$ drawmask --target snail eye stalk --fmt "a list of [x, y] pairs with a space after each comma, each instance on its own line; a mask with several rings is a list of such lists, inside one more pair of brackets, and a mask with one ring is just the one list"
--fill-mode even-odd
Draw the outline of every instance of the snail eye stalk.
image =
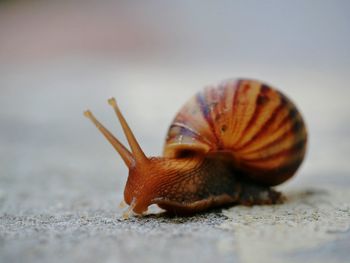
[[85, 116], [92, 121], [92, 122], [100, 131], [104, 136], [111, 144], [119, 154], [129, 169], [134, 167], [135, 165], [135, 159], [134, 157], [126, 147], [107, 129], [98, 121], [92, 113], [92, 112], [88, 110], [84, 112]]
[[133, 155], [137, 164], [146, 163], [148, 160], [140, 146], [135, 137], [127, 122], [121, 112], [119, 108], [115, 99], [116, 98], [109, 98], [108, 102], [113, 108], [116, 114], [123, 129], [125, 135], [127, 139]]

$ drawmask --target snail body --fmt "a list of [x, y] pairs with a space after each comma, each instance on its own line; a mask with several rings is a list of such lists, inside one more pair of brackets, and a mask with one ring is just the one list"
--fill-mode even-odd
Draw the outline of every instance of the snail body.
[[181, 109], [170, 126], [166, 139], [163, 157], [146, 157], [120, 111], [114, 99], [108, 100], [115, 110], [131, 148], [131, 153], [127, 148], [96, 120], [90, 111], [84, 113], [90, 118], [120, 154], [129, 169], [129, 174], [124, 193], [125, 202], [130, 206], [128, 210], [140, 214], [146, 212], [149, 205], [156, 204], [170, 213], [183, 214], [195, 213], [214, 207], [235, 204], [251, 205], [280, 203], [283, 199], [282, 195], [271, 187], [282, 183], [294, 175], [304, 158], [307, 144], [307, 131], [303, 120], [295, 105], [284, 95], [275, 89], [259, 81], [247, 79], [227, 81], [213, 87], [208, 87], [191, 98]]

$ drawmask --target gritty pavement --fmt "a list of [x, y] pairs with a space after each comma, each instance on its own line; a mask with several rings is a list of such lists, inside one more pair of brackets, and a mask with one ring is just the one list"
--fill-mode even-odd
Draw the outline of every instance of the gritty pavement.
[[[343, 83], [339, 75], [319, 75], [315, 84], [296, 70], [288, 73], [301, 78], [294, 80], [310, 87], [306, 96], [303, 87], [296, 90], [288, 75], [275, 79], [275, 83], [286, 83], [286, 93], [292, 95], [302, 108], [310, 129], [310, 142], [307, 159], [295, 178], [278, 188], [287, 196], [286, 203], [274, 206], [236, 207], [220, 209], [189, 217], [169, 217], [159, 214], [123, 219], [123, 209], [117, 207], [122, 198], [127, 172], [121, 160], [91, 124], [83, 117], [82, 112], [88, 107], [125, 142], [115, 117], [105, 100], [112, 95], [117, 97], [124, 112], [146, 152], [154, 154], [161, 151], [163, 137], [170, 120], [184, 100], [183, 96], [194, 93], [201, 84], [190, 79], [188, 85], [183, 85], [183, 71], [167, 78], [148, 78], [153, 74], [143, 73], [134, 79], [136, 68], [116, 76], [114, 67], [90, 65], [87, 70], [81, 63], [68, 67], [63, 63], [42, 68], [9, 70], [5, 67], [0, 70], [1, 91], [0, 102], [1, 133], [0, 146], [0, 262], [223, 262], [350, 262], [350, 180], [348, 156], [350, 156], [348, 135], [349, 127], [346, 123], [348, 90], [344, 89], [331, 95], [336, 96], [337, 105], [324, 108], [325, 102], [329, 102], [327, 79], [332, 78], [333, 82]], [[221, 69], [216, 73], [212, 71], [210, 78], [221, 80]], [[171, 93], [173, 100], [160, 100], [177, 87], [178, 92]], [[266, 72], [266, 78], [273, 81], [274, 72]], [[196, 79], [200, 79], [208, 74], [197, 72]], [[314, 101], [312, 95], [318, 90], [318, 100]], [[161, 69], [157, 69], [158, 75], [164, 75]], [[169, 82], [167, 89], [159, 89]], [[202, 82], [210, 83], [209, 77]], [[149, 86], [145, 89], [139, 82]], [[151, 212], [158, 212], [153, 206]]]
[[211, 262], [215, 261], [222, 262], [298, 262], [346, 262], [349, 257], [350, 231], [350, 194], [348, 190], [349, 185], [344, 186], [342, 181], [331, 186], [306, 187], [295, 186], [290, 191], [288, 187], [284, 191], [288, 199], [287, 203], [281, 205], [248, 207], [239, 206], [222, 210], [216, 210], [190, 217], [170, 217], [160, 214], [152, 214], [147, 216], [124, 219], [113, 194], [103, 194], [99, 197], [90, 195], [70, 197], [57, 196], [60, 202], [52, 202], [50, 191], [39, 195], [49, 203], [56, 203], [44, 209], [34, 209], [36, 200], [31, 209], [22, 210], [14, 207], [28, 201], [37, 182], [29, 182], [24, 186], [29, 192], [19, 191], [11, 196], [6, 196], [6, 192], [2, 191], [1, 200], [2, 213], [0, 219], [0, 250], [1, 262], [165, 262], [180, 262]]

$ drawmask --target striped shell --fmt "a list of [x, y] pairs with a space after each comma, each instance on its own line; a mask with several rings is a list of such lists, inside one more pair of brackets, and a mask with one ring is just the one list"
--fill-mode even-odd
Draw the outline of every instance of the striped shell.
[[188, 152], [211, 154], [229, 153], [234, 168], [256, 182], [268, 185], [274, 185], [282, 183], [294, 174], [302, 162], [305, 154], [307, 139], [307, 132], [303, 119], [294, 104], [283, 94], [270, 86], [255, 80], [241, 79], [243, 80], [231, 80], [223, 83], [216, 87], [209, 87], [198, 93], [187, 102], [176, 116], [169, 129], [164, 150], [164, 157], [179, 157]]

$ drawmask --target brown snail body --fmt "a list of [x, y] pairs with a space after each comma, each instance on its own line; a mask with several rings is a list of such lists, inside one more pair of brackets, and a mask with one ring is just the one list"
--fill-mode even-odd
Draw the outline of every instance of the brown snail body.
[[169, 129], [164, 149], [164, 157], [146, 157], [143, 152], [118, 108], [114, 99], [108, 100], [116, 112], [130, 145], [131, 152], [125, 147], [88, 112], [84, 114], [92, 120], [119, 153], [129, 168], [129, 174], [124, 193], [124, 200], [136, 214], [143, 214], [151, 204], [155, 204], [171, 213], [182, 214], [194, 213], [214, 207], [232, 204], [270, 204], [282, 202], [282, 195], [270, 187], [282, 183], [294, 175], [304, 158], [307, 141], [307, 132], [303, 119], [293, 103], [282, 93], [261, 82], [247, 79], [227, 81], [215, 87], [209, 87], [198, 93], [186, 103], [176, 116]]

